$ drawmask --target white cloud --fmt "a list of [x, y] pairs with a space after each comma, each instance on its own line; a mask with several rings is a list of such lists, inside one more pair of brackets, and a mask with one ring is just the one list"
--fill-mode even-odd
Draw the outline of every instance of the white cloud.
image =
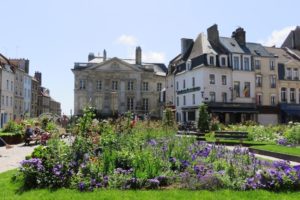
[[117, 43], [120, 44], [128, 46], [134, 46], [136, 45], [138, 40], [134, 36], [128, 35], [122, 34], [124, 35], [122, 35], [117, 39]]
[[290, 31], [295, 29], [296, 26], [289, 26], [279, 30], [274, 30], [270, 36], [268, 36], [268, 38], [264, 40], [260, 40], [257, 42], [261, 43], [266, 46], [273, 46], [273, 45], [277, 46], [281, 46], [284, 41], [290, 32]]
[[165, 53], [161, 52], [158, 52], [150, 51], [148, 52], [142, 52], [142, 58], [143, 62], [164, 62], [165, 60]]

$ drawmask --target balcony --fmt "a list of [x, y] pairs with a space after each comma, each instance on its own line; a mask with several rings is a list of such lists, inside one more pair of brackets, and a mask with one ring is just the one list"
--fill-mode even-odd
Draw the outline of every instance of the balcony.
[[292, 80], [292, 76], [288, 76], [287, 75], [286, 80]]

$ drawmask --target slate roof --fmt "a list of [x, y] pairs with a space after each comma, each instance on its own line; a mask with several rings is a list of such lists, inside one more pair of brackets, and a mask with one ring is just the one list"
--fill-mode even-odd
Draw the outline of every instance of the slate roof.
[[222, 45], [231, 53], [237, 53], [244, 54], [246, 53], [245, 50], [242, 49], [235, 39], [231, 38], [223, 37], [219, 37], [219, 40]]
[[246, 46], [252, 55], [257, 56], [269, 57], [273, 57], [261, 44], [257, 43], [246, 43]]

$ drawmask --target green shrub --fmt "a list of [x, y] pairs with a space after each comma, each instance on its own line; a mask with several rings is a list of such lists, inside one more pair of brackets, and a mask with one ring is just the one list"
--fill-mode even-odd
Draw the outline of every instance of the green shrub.
[[300, 144], [300, 123], [297, 123], [290, 125], [288, 129], [284, 132], [284, 136], [288, 141], [289, 143], [294, 144]]
[[15, 122], [11, 120], [9, 121], [7, 122], [9, 123], [7, 123], [2, 131], [5, 132], [10, 132], [17, 133], [17, 134], [21, 132], [22, 132], [23, 127], [21, 126], [23, 125], [18, 124]]
[[203, 132], [209, 131], [209, 129], [210, 119], [209, 114], [207, 110], [207, 105], [205, 104], [201, 104], [199, 110], [198, 128], [201, 132]]

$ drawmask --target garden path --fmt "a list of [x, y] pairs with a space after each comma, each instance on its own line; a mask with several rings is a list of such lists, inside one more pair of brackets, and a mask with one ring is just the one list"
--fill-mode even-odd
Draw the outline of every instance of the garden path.
[[[277, 158], [269, 156], [267, 156], [259, 154], [255, 154], [254, 153], [255, 157], [267, 160], [276, 161], [281, 161], [282, 159]], [[293, 166], [295, 166], [300, 165], [300, 163], [298, 162], [289, 161], [291, 162], [289, 163]], [[230, 149], [228, 150], [233, 150], [234, 148], [234, 146], [226, 146], [226, 148]], [[241, 147], [246, 149], [248, 147]]]
[[0, 173], [12, 169], [16, 168], [20, 166], [20, 162], [25, 159], [26, 156], [31, 154], [33, 150], [37, 145], [25, 146], [24, 147], [24, 143], [20, 143], [22, 144], [15, 145], [11, 145], [12, 147], [13, 148], [6, 149], [6, 147], [0, 147]]

